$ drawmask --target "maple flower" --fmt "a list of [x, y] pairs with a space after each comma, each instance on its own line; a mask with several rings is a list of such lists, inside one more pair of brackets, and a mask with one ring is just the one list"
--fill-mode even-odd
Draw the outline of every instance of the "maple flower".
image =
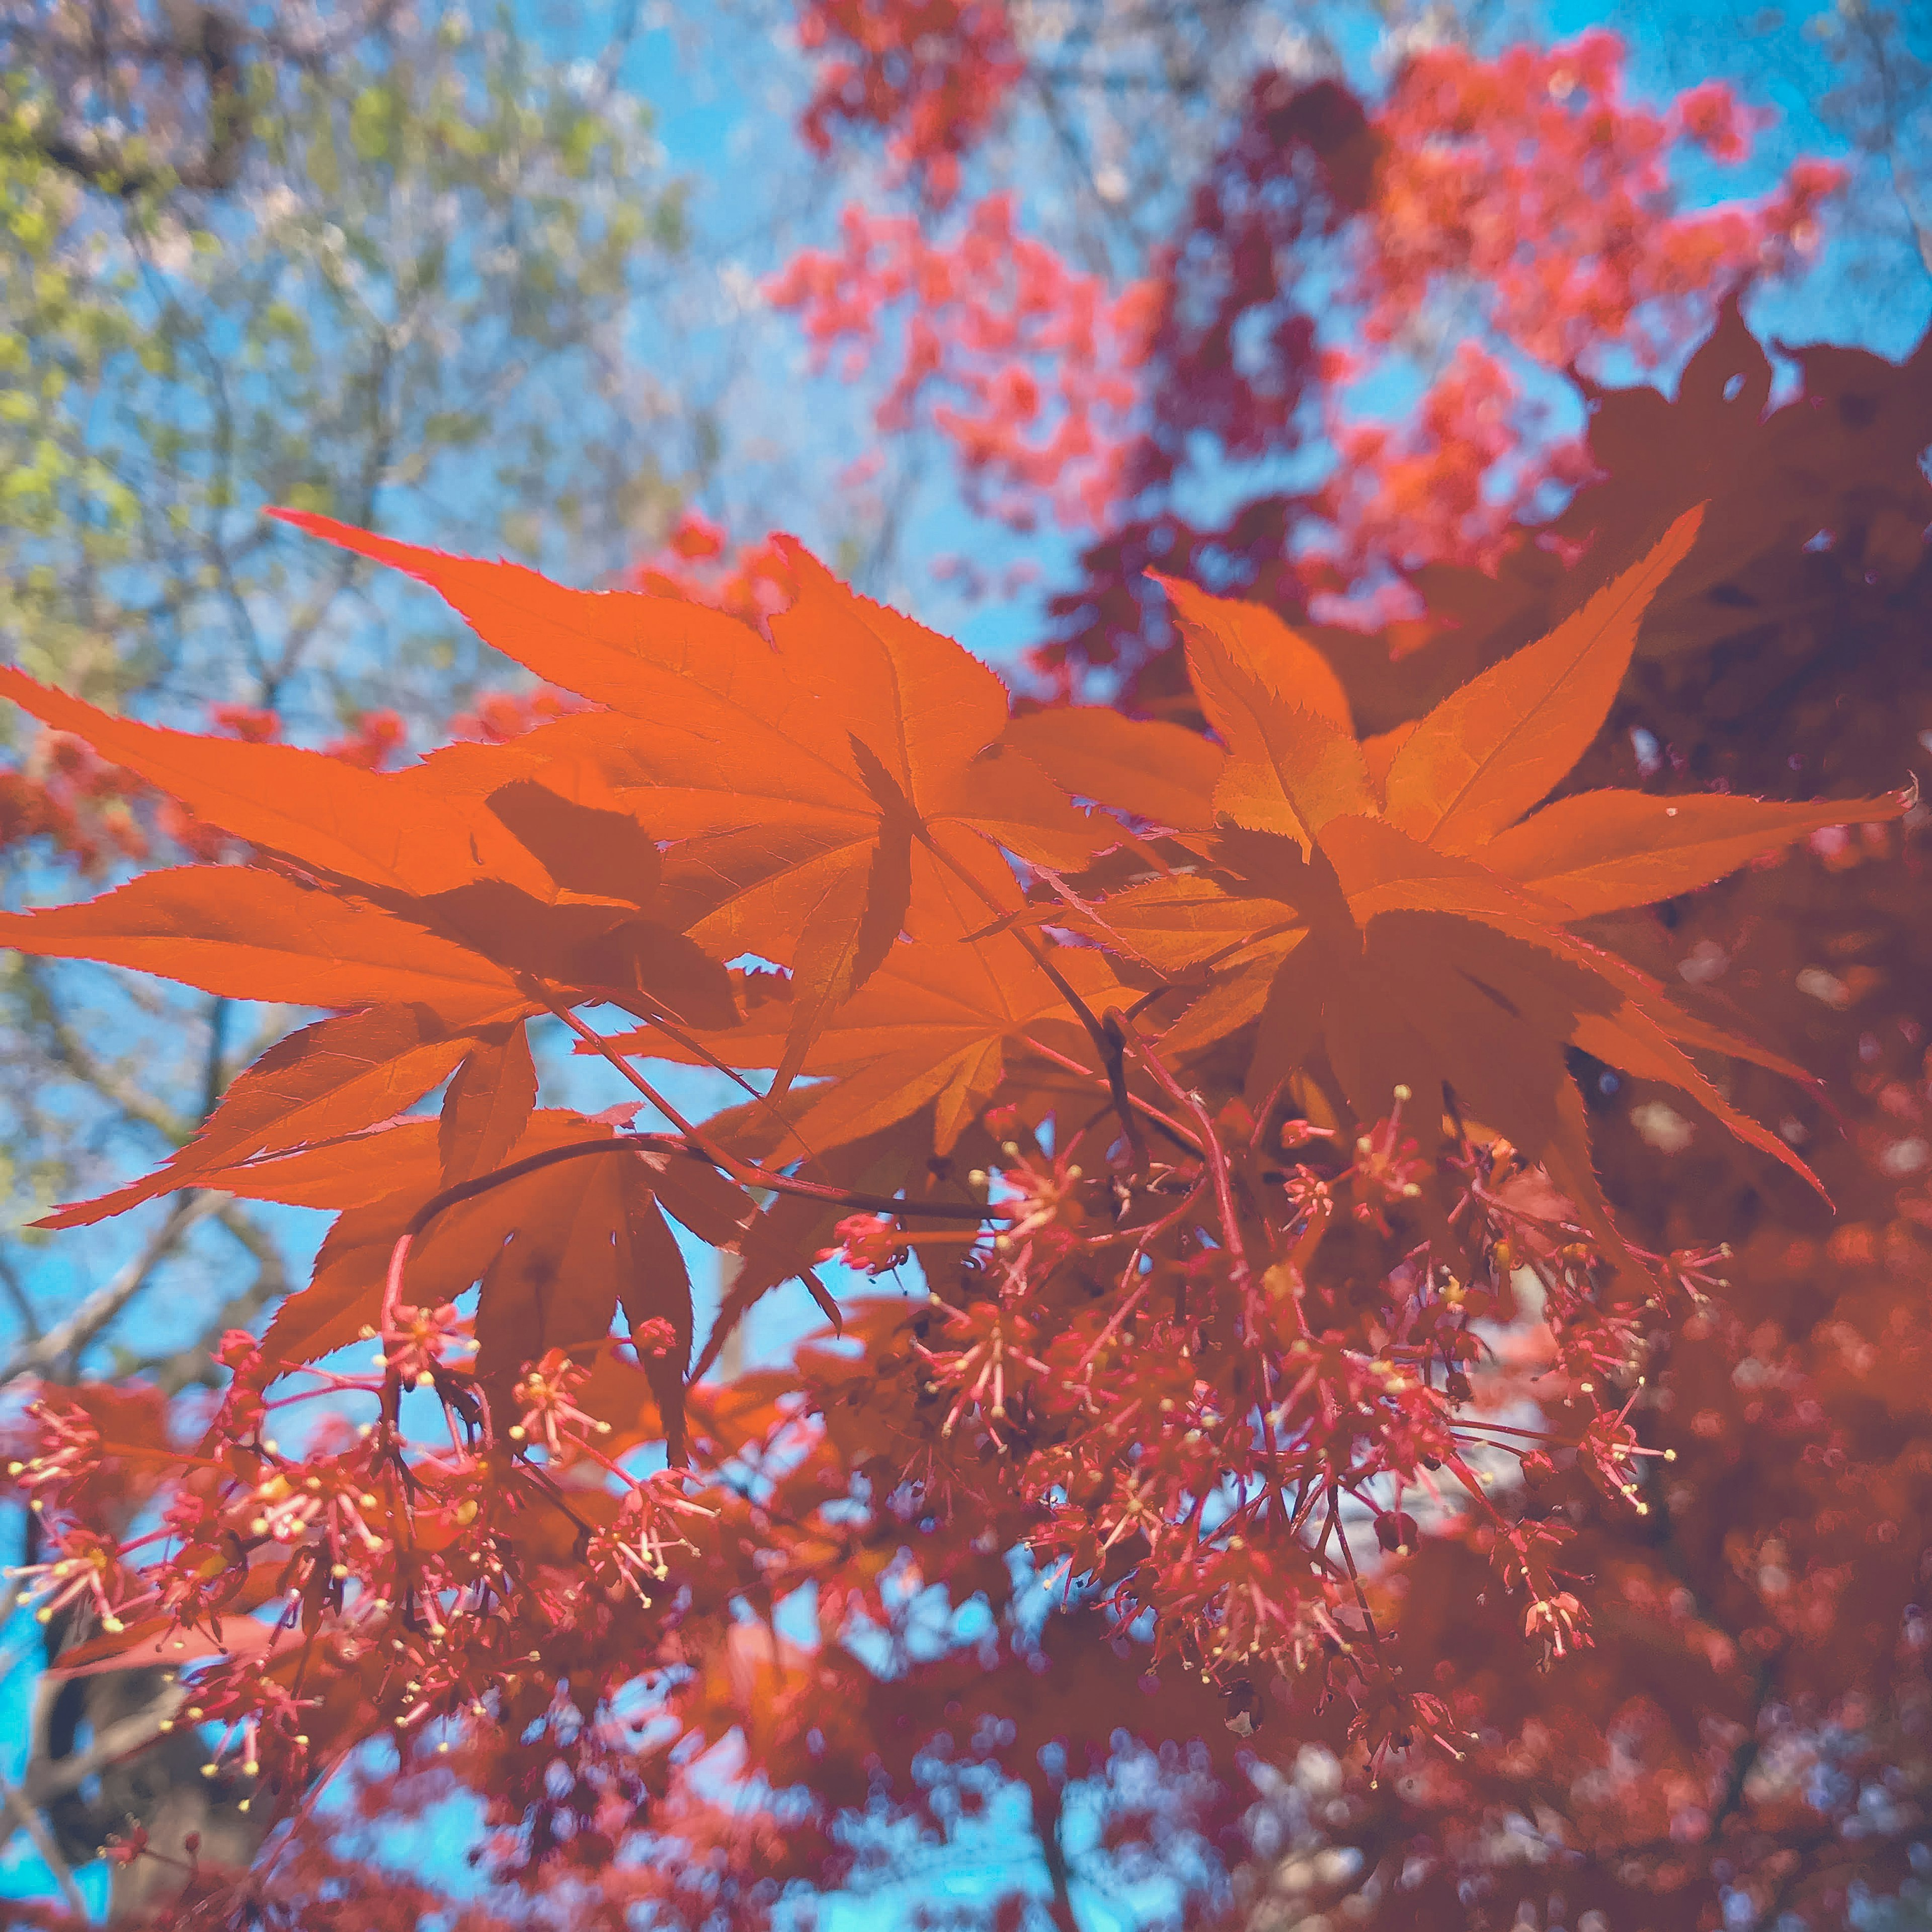
[[968, 1411], [977, 1407], [991, 1424], [1003, 1424], [1008, 1420], [1010, 1402], [1032, 1376], [1050, 1374], [1047, 1365], [1030, 1351], [1038, 1333], [1035, 1324], [995, 1301], [976, 1301], [962, 1310], [937, 1302], [956, 1346], [935, 1349], [917, 1344], [917, 1353], [927, 1362], [935, 1387], [951, 1387], [958, 1392], [942, 1427], [941, 1434], [950, 1437]]
[[1080, 1186], [1085, 1176], [1082, 1166], [1061, 1154], [1048, 1161], [1036, 1156], [1021, 1157], [1017, 1144], [1009, 1142], [1003, 1150], [1008, 1162], [1000, 1170], [1000, 1178], [1012, 1197], [1000, 1204], [1010, 1217], [1000, 1234], [995, 1238], [996, 1250], [1003, 1253], [1052, 1229], [1054, 1231], [1054, 1246], [1057, 1253], [1066, 1252], [1076, 1244], [1085, 1227], [1086, 1215]]
[[[83, 1528], [63, 1531], [58, 1543], [61, 1554], [46, 1562], [9, 1569], [6, 1575], [21, 1587], [22, 1602], [32, 1606], [34, 1618], [44, 1625], [76, 1603], [88, 1603], [100, 1628], [112, 1635], [126, 1628], [122, 1612], [131, 1606], [123, 1590], [119, 1546], [116, 1540]], [[136, 1600], [146, 1601], [152, 1592], [142, 1592]]]
[[44, 1399], [28, 1403], [25, 1414], [35, 1426], [38, 1451], [30, 1456], [8, 1461], [7, 1474], [28, 1496], [30, 1508], [38, 1514], [50, 1503], [63, 1503], [98, 1474], [104, 1456], [99, 1425], [82, 1408], [58, 1405]]
[[1357, 1198], [1354, 1210], [1358, 1220], [1372, 1222], [1383, 1232], [1388, 1228], [1388, 1213], [1391, 1206], [1415, 1199], [1421, 1192], [1420, 1178], [1426, 1172], [1428, 1163], [1418, 1157], [1420, 1142], [1400, 1131], [1402, 1108], [1414, 1098], [1407, 1085], [1399, 1084], [1394, 1089], [1394, 1106], [1391, 1113], [1358, 1138], [1354, 1148], [1355, 1159], [1347, 1173]]
[[1420, 1736], [1435, 1744], [1452, 1759], [1460, 1760], [1470, 1735], [1457, 1730], [1448, 1703], [1434, 1694], [1406, 1692], [1379, 1679], [1358, 1694], [1362, 1704], [1349, 1727], [1349, 1740], [1366, 1750], [1372, 1789], [1384, 1772], [1390, 1755], [1407, 1751]]
[[910, 1256], [903, 1229], [895, 1220], [875, 1213], [846, 1216], [838, 1223], [836, 1231], [840, 1238], [838, 1244], [819, 1250], [816, 1258], [820, 1262], [838, 1259], [857, 1270], [875, 1276], [903, 1264]]
[[[476, 1346], [469, 1318], [460, 1315], [454, 1304], [446, 1303], [433, 1308], [401, 1304], [395, 1310], [393, 1326], [382, 1334], [373, 1365], [398, 1377], [405, 1385], [427, 1389], [440, 1384], [458, 1364], [454, 1358], [472, 1352]], [[377, 1339], [375, 1330], [366, 1330], [364, 1339]]]
[[652, 1606], [650, 1591], [670, 1577], [669, 1556], [676, 1549], [695, 1550], [682, 1533], [692, 1519], [716, 1520], [718, 1512], [688, 1495], [680, 1472], [664, 1470], [628, 1487], [622, 1497], [614, 1521], [592, 1534], [588, 1558], [593, 1571], [606, 1575], [638, 1596], [644, 1608]]
[[513, 1394], [519, 1409], [519, 1420], [506, 1431], [510, 1440], [520, 1444], [541, 1444], [554, 1457], [584, 1443], [587, 1435], [610, 1435], [613, 1425], [578, 1407], [574, 1398], [588, 1379], [589, 1370], [558, 1349], [551, 1349], [516, 1383]]
[[1570, 1652], [1592, 1644], [1588, 1613], [1579, 1600], [1568, 1591], [1559, 1591], [1535, 1598], [1528, 1606], [1524, 1621], [1525, 1636], [1542, 1640], [1547, 1660], [1560, 1660]]

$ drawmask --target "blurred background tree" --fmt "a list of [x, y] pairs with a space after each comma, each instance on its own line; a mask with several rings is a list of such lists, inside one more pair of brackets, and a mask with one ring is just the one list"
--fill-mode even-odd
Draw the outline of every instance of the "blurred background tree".
[[[685, 189], [667, 168], [648, 107], [617, 80], [636, 23], [614, 15], [593, 58], [558, 58], [506, 14], [479, 26], [455, 8], [12, 6], [0, 21], [0, 624], [8, 655], [39, 675], [150, 715], [200, 722], [211, 705], [239, 732], [270, 730], [272, 713], [379, 758], [399, 752], [406, 735], [440, 734], [476, 685], [476, 648], [460, 628], [373, 629], [363, 569], [316, 558], [260, 520], [264, 503], [302, 503], [382, 526], [398, 518], [594, 573], [614, 568], [680, 495], [680, 466], [708, 434], [698, 410], [637, 362], [632, 315], [654, 284], [683, 272]], [[5, 969], [6, 1175], [14, 1222], [100, 1162], [184, 1137], [260, 1038], [232, 1036], [219, 1002], [168, 1011], [158, 1034], [112, 989], [44, 976], [16, 961]], [[0, 797], [13, 890], [29, 890], [43, 849], [16, 842], [44, 829], [90, 870], [141, 857], [169, 831], [56, 740], [16, 741], [21, 766]], [[214, 1218], [264, 1272], [256, 1298], [281, 1279], [274, 1242], [238, 1208]], [[102, 1323], [91, 1316], [36, 1366], [59, 1368]], [[29, 1347], [40, 1324], [15, 1264], [7, 1274]], [[187, 1238], [186, 1225], [148, 1256], [144, 1282]]]

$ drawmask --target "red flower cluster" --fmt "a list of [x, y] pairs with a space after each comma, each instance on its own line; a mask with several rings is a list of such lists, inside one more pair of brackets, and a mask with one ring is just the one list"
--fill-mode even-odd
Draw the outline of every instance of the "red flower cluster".
[[958, 190], [961, 159], [987, 134], [1022, 68], [1003, 0], [802, 0], [798, 32], [802, 45], [820, 58], [818, 86], [801, 121], [805, 138], [821, 154], [833, 145], [832, 124], [883, 131], [894, 168], [935, 206], [948, 205]]
[[676, 597], [726, 612], [762, 630], [772, 616], [789, 607], [797, 593], [790, 567], [778, 547], [768, 541], [738, 548], [722, 527], [695, 510], [686, 509], [675, 523], [664, 544], [631, 573], [632, 586], [651, 593]]
[[[936, 241], [919, 218], [847, 208], [840, 249], [801, 252], [767, 287], [775, 304], [796, 310], [818, 358], [854, 379], [878, 369], [886, 315], [903, 317], [875, 421], [887, 436], [924, 424], [952, 445], [970, 500], [1017, 528], [1046, 510], [1070, 526], [1104, 530], [1140, 490], [1174, 480], [1204, 429], [1232, 460], [1264, 459], [1298, 444], [1305, 389], [1322, 397], [1322, 428], [1339, 461], [1308, 507], [1318, 536], [1296, 559], [1296, 576], [1325, 615], [1370, 622], [1413, 614], [1385, 573], [1429, 562], [1490, 565], [1506, 529], [1551, 488], [1580, 481], [1586, 460], [1574, 441], [1552, 438], [1529, 375], [1615, 346], [1652, 368], [1682, 346], [1741, 280], [1796, 267], [1816, 245], [1822, 208], [1845, 179], [1836, 166], [1803, 160], [1766, 197], [1678, 212], [1670, 161], [1686, 144], [1727, 165], [1747, 159], [1758, 120], [1720, 82], [1704, 83], [1658, 112], [1624, 99], [1622, 44], [1596, 30], [1553, 49], [1518, 46], [1486, 61], [1456, 47], [1430, 50], [1408, 63], [1358, 142], [1318, 88], [1279, 100], [1262, 85], [1216, 194], [1199, 194], [1153, 278], [1114, 293], [1019, 230], [1011, 195], [976, 203], [951, 241]], [[1346, 388], [1390, 369], [1451, 298], [1480, 319], [1399, 429], [1348, 410]], [[1332, 223], [1286, 218], [1311, 143], [1326, 164], [1346, 244], [1341, 283], [1322, 297], [1366, 352], [1317, 349], [1317, 327], [1289, 298]], [[1220, 300], [1206, 332], [1181, 326], [1207, 291]], [[1230, 392], [1220, 418], [1199, 419], [1216, 384]], [[1161, 421], [1170, 404], [1190, 412], [1186, 423]]]
[[[1228, 1730], [1244, 1738], [1291, 1693], [1336, 1706], [1372, 1762], [1422, 1741], [1460, 1749], [1450, 1704], [1393, 1675], [1404, 1566], [1445, 1538], [1478, 1552], [1532, 1640], [1558, 1658], [1591, 1640], [1578, 1578], [1559, 1566], [1571, 1528], [1492, 1502], [1498, 1462], [1576, 1469], [1638, 1507], [1630, 1399], [1588, 1396], [1589, 1420], [1547, 1435], [1501, 1422], [1522, 1388], [1486, 1339], [1514, 1316], [1513, 1274], [1533, 1275], [1561, 1360], [1534, 1356], [1575, 1398], [1610, 1354], [1624, 1382], [1663, 1303], [1621, 1301], [1594, 1246], [1552, 1234], [1548, 1191], [1513, 1183], [1508, 1149], [1466, 1148], [1438, 1168], [1391, 1119], [1365, 1132], [1352, 1154], [1280, 1175], [1256, 1143], [1229, 1151], [1235, 1195], [1254, 1202], [1284, 1262], [1260, 1276], [1244, 1271], [1242, 1220], [1184, 1260], [1151, 1258], [1214, 1207], [1204, 1172], [1157, 1222], [1110, 1232], [1109, 1178], [1009, 1142], [988, 1184], [1008, 1206], [1006, 1234], [974, 1241], [953, 1287], [924, 1302], [878, 1301], [848, 1311], [865, 1354], [807, 1346], [795, 1368], [692, 1392], [694, 1468], [638, 1474], [628, 1461], [657, 1426], [644, 1376], [605, 1347], [530, 1364], [495, 1417], [474, 1368], [475, 1323], [451, 1307], [395, 1306], [363, 1368], [333, 1370], [276, 1360], [244, 1335], [222, 1348], [235, 1378], [195, 1455], [170, 1448], [158, 1412], [104, 1421], [102, 1392], [49, 1393], [29, 1412], [36, 1439], [9, 1467], [40, 1516], [47, 1556], [20, 1579], [43, 1616], [83, 1602], [116, 1647], [155, 1646], [188, 1676], [183, 1716], [221, 1731], [208, 1756], [283, 1801], [379, 1718], [409, 1761], [451, 1752], [522, 1828], [496, 1848], [514, 1864], [550, 1856], [587, 1828], [520, 1802], [511, 1767], [545, 1712], [549, 1786], [601, 1791], [623, 1758], [615, 1720], [560, 1726], [560, 1708], [604, 1712], [626, 1683], [656, 1681], [658, 1828], [705, 1814], [703, 1748], [745, 1727], [750, 1768], [790, 1784], [808, 1772], [792, 1755], [850, 1727], [856, 1678], [836, 1640], [865, 1625], [891, 1626], [907, 1594], [942, 1580], [962, 1594], [992, 1553], [1022, 1546], [1056, 1589], [1102, 1612], [1138, 1672], [1199, 1676], [1226, 1700]], [[1420, 1192], [1415, 1174], [1448, 1187], [1454, 1219], [1485, 1267], [1466, 1282], [1418, 1250], [1366, 1292], [1314, 1270], [1335, 1201], [1367, 1228]], [[826, 1648], [721, 1644], [749, 1562], [772, 1600], [812, 1586]], [[874, 1215], [841, 1224], [854, 1258], [876, 1267], [916, 1240], [932, 1270], [940, 1249]], [[158, 1526], [117, 1546], [92, 1528], [106, 1488], [144, 1498]], [[1653, 1260], [1675, 1294], [1702, 1294], [1712, 1257]], [[434, 1404], [433, 1427], [405, 1427], [401, 1404], [414, 1392]], [[890, 1571], [854, 1561], [856, 1548], [908, 1546]], [[879, 1480], [863, 1507], [849, 1485], [862, 1465]], [[313, 1405], [305, 1450], [278, 1443]], [[1350, 1540], [1370, 1529], [1379, 1566]], [[668, 1340], [662, 1320], [632, 1339]]]
[[1761, 200], [1677, 212], [1670, 160], [1683, 142], [1727, 164], [1746, 159], [1756, 122], [1720, 83], [1703, 84], [1658, 113], [1623, 99], [1624, 46], [1613, 34], [1595, 30], [1549, 50], [1519, 45], [1488, 61], [1459, 47], [1430, 50], [1407, 64], [1375, 123], [1384, 146], [1376, 195], [1354, 251], [1353, 288], [1365, 340], [1384, 345], [1399, 339], [1433, 296], [1448, 286], [1476, 296], [1497, 335], [1534, 362], [1555, 370], [1615, 344], [1646, 368], [1656, 366], [1708, 320], [1717, 298], [1741, 278], [1789, 266], [1816, 242], [1821, 205], [1844, 183], [1844, 170], [1820, 162], [1798, 163], [1778, 190]]
[[137, 861], [148, 855], [148, 837], [130, 806], [146, 790], [138, 782], [100, 759], [82, 740], [61, 731], [34, 732], [16, 769], [0, 770], [0, 849], [44, 838], [87, 874], [96, 874], [114, 856]]
[[917, 219], [846, 208], [842, 248], [801, 252], [766, 288], [775, 306], [797, 310], [822, 366], [842, 346], [842, 370], [854, 377], [872, 365], [880, 344], [882, 316], [901, 310], [904, 322], [896, 373], [875, 412], [880, 433], [894, 436], [926, 422], [953, 446], [968, 492], [979, 508], [1019, 528], [1030, 527], [1043, 505], [1066, 524], [1090, 526], [1102, 520], [1122, 495], [1134, 430], [1136, 381], [1158, 305], [1154, 284], [1137, 284], [1113, 296], [1100, 277], [1074, 271], [1049, 247], [1018, 232], [1015, 197], [1000, 193], [976, 203], [950, 243], [931, 241]]
[[[1443, 297], [1474, 304], [1497, 346], [1465, 339], [1401, 428], [1352, 417], [1336, 393], [1340, 382], [1376, 370], [1378, 355], [1336, 358], [1330, 367], [1325, 429], [1340, 459], [1318, 508], [1332, 534], [1311, 551], [1311, 574], [1345, 591], [1382, 568], [1442, 561], [1492, 568], [1508, 529], [1554, 486], [1570, 490], [1588, 473], [1588, 456], [1576, 440], [1552, 438], [1510, 362], [1558, 370], [1614, 345], [1645, 369], [1658, 366], [1708, 322], [1721, 296], [1744, 279], [1792, 269], [1816, 246], [1822, 205], [1844, 184], [1844, 170], [1820, 161], [1797, 163], [1780, 189], [1761, 200], [1674, 212], [1670, 158], [1684, 142], [1727, 164], [1745, 160], [1758, 122], [1720, 82], [1702, 84], [1658, 113], [1622, 99], [1623, 47], [1614, 35], [1594, 30], [1555, 49], [1518, 46], [1489, 62], [1458, 47], [1430, 50], [1407, 65], [1375, 124], [1383, 152], [1374, 200], [1354, 236], [1349, 296], [1371, 350], [1396, 350]], [[1348, 599], [1331, 593], [1314, 607], [1323, 614], [1372, 625], [1416, 614], [1412, 598]]]
[[1370, 373], [1373, 361], [1334, 354], [1328, 360], [1331, 385], [1323, 397], [1327, 433], [1339, 457], [1334, 473], [1320, 494], [1319, 513], [1330, 536], [1309, 555], [1308, 574], [1354, 587], [1348, 595], [1331, 591], [1311, 601], [1317, 615], [1364, 627], [1401, 622], [1420, 614], [1420, 602], [1404, 583], [1377, 574], [1444, 560], [1492, 568], [1525, 513], [1550, 484], [1571, 488], [1588, 475], [1588, 455], [1580, 440], [1541, 434], [1541, 412], [1525, 403], [1522, 386], [1503, 358], [1474, 341], [1464, 341], [1402, 424], [1352, 416], [1331, 386], [1352, 372]]

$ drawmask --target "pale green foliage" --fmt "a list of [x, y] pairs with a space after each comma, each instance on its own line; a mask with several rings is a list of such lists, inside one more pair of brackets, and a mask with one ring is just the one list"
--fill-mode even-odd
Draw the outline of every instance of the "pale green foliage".
[[[429, 710], [451, 694], [434, 661], [362, 677], [338, 604], [351, 576], [260, 524], [265, 502], [331, 509], [358, 520], [433, 522], [457, 541], [489, 542], [541, 517], [547, 540], [595, 570], [634, 548], [638, 511], [665, 488], [634, 431], [651, 391], [626, 357], [624, 324], [639, 272], [681, 244], [681, 192], [665, 179], [644, 106], [608, 84], [608, 66], [581, 71], [543, 55], [505, 20], [477, 29], [452, 8], [383, 12], [379, 25], [304, 61], [244, 40], [240, 95], [188, 134], [239, 142], [232, 184], [197, 191], [163, 139], [146, 140], [142, 92], [172, 84], [163, 72], [129, 72], [130, 110], [91, 148], [34, 68], [35, 40], [17, 40], [0, 80], [0, 646], [33, 670], [114, 698], [165, 676], [172, 702], [218, 698], [328, 709], [344, 680], [370, 701], [396, 702], [399, 671], [419, 670], [406, 694]], [[322, 10], [324, 25], [356, 26], [348, 4]], [[79, 143], [88, 165], [63, 166], [52, 155]]]
[[[682, 272], [684, 188], [668, 175], [645, 105], [616, 82], [626, 44], [619, 9], [580, 9], [571, 29], [598, 59], [534, 41], [508, 10], [473, 26], [455, 5], [398, 6], [391, 0], [0, 0], [0, 657], [116, 707], [202, 726], [211, 700], [275, 707], [311, 742], [368, 706], [401, 710], [418, 748], [436, 741], [478, 677], [498, 682], [466, 631], [367, 580], [364, 567], [263, 521], [262, 506], [290, 503], [479, 550], [505, 548], [592, 580], [632, 560], [675, 505], [685, 405], [637, 362], [640, 294]], [[226, 1037], [220, 1008], [97, 974], [44, 974], [16, 959], [0, 964], [0, 1218], [14, 1228], [91, 1178], [179, 1142], [260, 1038]], [[217, 1268], [142, 1346], [176, 1348], [229, 1297], [223, 1318], [245, 1318], [249, 1294], [230, 1238], [250, 1250], [263, 1292], [280, 1265], [274, 1240], [232, 1204], [188, 1246]], [[46, 889], [44, 853], [16, 845], [0, 884], [10, 901]], [[33, 742], [13, 715], [0, 719], [0, 764], [18, 760]], [[211, 19], [228, 34], [219, 62], [199, 40]], [[0, 1252], [0, 1289], [26, 1268]]]

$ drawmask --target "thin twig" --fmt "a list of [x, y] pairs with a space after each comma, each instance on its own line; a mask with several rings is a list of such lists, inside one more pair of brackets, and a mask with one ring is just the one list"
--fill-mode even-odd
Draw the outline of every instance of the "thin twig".
[[88, 1916], [86, 1901], [39, 1812], [11, 1784], [0, 1778], [0, 1807], [14, 1822], [16, 1828], [24, 1831], [51, 1873], [66, 1904], [72, 1912], [83, 1917]]
[[[1151, 1164], [1147, 1144], [1126, 1081], [1123, 1043], [1115, 1030], [1106, 1027], [1054, 962], [1048, 950], [1040, 946], [1022, 928], [1016, 926], [1007, 930], [1072, 1009], [1095, 1048], [1107, 1080], [1112, 1102], [1134, 1157], [1136, 1170], [1144, 1173]], [[978, 880], [932, 838], [922, 821], [915, 819], [916, 836], [938, 861], [952, 874], [998, 919], [1006, 912]]]
[[1148, 1044], [1125, 1024], [1117, 1009], [1108, 1009], [1105, 1019], [1118, 1034], [1124, 1048], [1130, 1047], [1145, 1070], [1172, 1101], [1194, 1116], [1202, 1138], [1202, 1154], [1211, 1177], [1228, 1246], [1232, 1281], [1245, 1290], [1251, 1275], [1233, 1195], [1232, 1175], [1215, 1126], [1196, 1095], [1182, 1088]]
[[176, 1148], [190, 1138], [195, 1124], [163, 1102], [147, 1094], [97, 1057], [62, 1016], [50, 988], [35, 963], [22, 960], [22, 970], [30, 989], [30, 1008], [50, 1036], [56, 1058], [75, 1076], [116, 1102], [127, 1114], [154, 1128]]
[[0, 1371], [0, 1385], [54, 1366], [62, 1358], [76, 1352], [104, 1328], [142, 1288], [156, 1267], [192, 1228], [221, 1208], [227, 1196], [212, 1192], [178, 1195], [165, 1220], [141, 1250], [61, 1324], [17, 1350]]
[[758, 1188], [808, 1198], [863, 1212], [899, 1216], [914, 1215], [950, 1220], [1001, 1221], [1017, 1218], [1014, 1213], [974, 1202], [934, 1202], [872, 1194], [808, 1182], [742, 1162], [675, 1135], [636, 1134], [568, 1144], [542, 1151], [442, 1190], [422, 1204], [411, 1217], [392, 1249], [382, 1307], [385, 1330], [392, 1324], [400, 1303], [404, 1279], [412, 1244], [435, 1217], [448, 1208], [529, 1174], [568, 1160], [612, 1153], [667, 1154], [704, 1162]]
[[178, 1683], [168, 1683], [143, 1708], [98, 1730], [85, 1750], [54, 1760], [40, 1759], [30, 1768], [26, 1795], [33, 1802], [44, 1803], [75, 1792], [97, 1774], [149, 1747], [164, 1735], [164, 1724], [170, 1724], [187, 1697]]
[[[406, 1226], [406, 1238], [420, 1234], [432, 1220], [452, 1206], [560, 1162], [607, 1153], [668, 1154], [724, 1168], [724, 1161], [677, 1136], [644, 1133], [616, 1136], [610, 1139], [574, 1142], [543, 1150], [442, 1190], [416, 1210]], [[916, 1215], [958, 1221], [1007, 1220], [1016, 1218], [1015, 1213], [974, 1202], [948, 1202], [878, 1195], [810, 1182], [745, 1163], [755, 1186], [868, 1212], [896, 1216]]]
[[38, 1316], [17, 1275], [3, 1252], [0, 1252], [0, 1289], [4, 1291], [21, 1324], [22, 1331], [29, 1342], [38, 1340], [42, 1332]]
[[128, 1372], [152, 1381], [164, 1396], [172, 1396], [194, 1383], [218, 1387], [221, 1378], [214, 1361], [212, 1343], [225, 1331], [248, 1324], [265, 1307], [289, 1292], [291, 1285], [283, 1257], [270, 1237], [248, 1219], [236, 1202], [230, 1198], [216, 1210], [216, 1219], [256, 1261], [258, 1271], [250, 1285], [226, 1300], [204, 1326], [198, 1339], [183, 1348], [133, 1364]]

